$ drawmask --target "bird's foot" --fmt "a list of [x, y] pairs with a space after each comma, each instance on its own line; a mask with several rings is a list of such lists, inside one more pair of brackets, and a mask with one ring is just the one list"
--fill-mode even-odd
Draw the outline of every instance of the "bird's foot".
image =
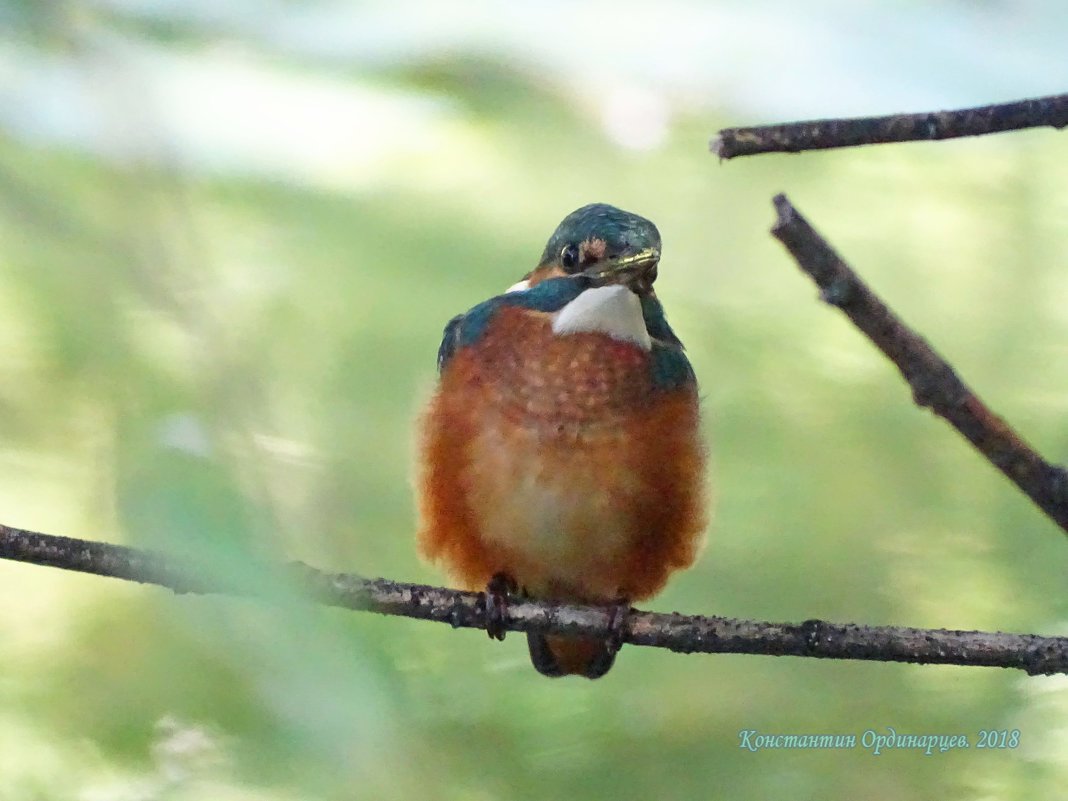
[[498, 572], [492, 576], [487, 585], [485, 601], [486, 630], [489, 638], [504, 641], [506, 632], [505, 621], [507, 616], [509, 601], [509, 596], [515, 594], [518, 590], [518, 586], [515, 580], [505, 572]]
[[619, 596], [609, 608], [609, 618], [606, 630], [605, 645], [607, 651], [614, 656], [620, 650], [628, 630], [631, 608], [629, 599]]

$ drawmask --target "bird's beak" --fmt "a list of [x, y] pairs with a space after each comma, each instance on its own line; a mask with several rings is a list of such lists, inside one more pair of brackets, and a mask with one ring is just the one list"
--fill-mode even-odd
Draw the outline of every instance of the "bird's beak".
[[634, 254], [605, 260], [592, 266], [583, 273], [588, 276], [599, 286], [622, 284], [639, 293], [649, 292], [657, 276], [657, 268], [661, 252], [657, 249], [649, 248]]

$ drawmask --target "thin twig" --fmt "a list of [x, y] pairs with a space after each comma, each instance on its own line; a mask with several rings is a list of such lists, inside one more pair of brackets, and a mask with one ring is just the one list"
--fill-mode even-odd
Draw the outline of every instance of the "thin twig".
[[772, 152], [795, 152], [898, 142], [936, 140], [979, 135], [1044, 126], [1060, 129], [1068, 125], [1068, 94], [1064, 94], [967, 109], [874, 117], [816, 120], [774, 125], [722, 129], [710, 143], [710, 150], [721, 159]]
[[[682, 653], [736, 653], [1017, 668], [1032, 675], [1068, 673], [1068, 638], [967, 631], [932, 630], [898, 627], [870, 627], [813, 620], [791, 624], [633, 611], [627, 621], [622, 641], [635, 645], [659, 647]], [[0, 558], [161, 585], [179, 592], [267, 595], [270, 587], [255, 587], [220, 578], [207, 578], [210, 574], [161, 555], [124, 546], [52, 536], [0, 525]], [[298, 563], [289, 566], [292, 579], [311, 599], [326, 605], [447, 623], [455, 627], [486, 629], [485, 594], [366, 578], [350, 574], [328, 574]], [[566, 605], [515, 599], [508, 605], [504, 627], [515, 632], [533, 630], [566, 635], [604, 636], [610, 627], [610, 612], [595, 606]]]
[[959, 377], [952, 367], [880, 300], [792, 205], [782, 193], [772, 199], [779, 217], [770, 232], [782, 242], [801, 268], [819, 286], [821, 299], [838, 308], [896, 365], [911, 388], [916, 405], [927, 407], [950, 423], [996, 467], [1008, 477], [1063, 529], [1068, 533], [1068, 472], [1063, 467], [1050, 464], [1022, 440], [1009, 424], [990, 410]]

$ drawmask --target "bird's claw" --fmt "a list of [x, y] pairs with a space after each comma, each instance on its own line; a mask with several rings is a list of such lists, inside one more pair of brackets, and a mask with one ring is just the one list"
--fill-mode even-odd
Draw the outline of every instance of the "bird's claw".
[[605, 644], [607, 651], [613, 655], [620, 650], [628, 630], [631, 610], [629, 599], [620, 596], [609, 608], [609, 618], [606, 630]]
[[487, 585], [485, 596], [485, 618], [487, 635], [492, 639], [503, 641], [507, 630], [505, 625], [508, 612], [509, 596], [518, 591], [518, 586], [514, 579], [506, 573], [498, 572], [492, 576]]

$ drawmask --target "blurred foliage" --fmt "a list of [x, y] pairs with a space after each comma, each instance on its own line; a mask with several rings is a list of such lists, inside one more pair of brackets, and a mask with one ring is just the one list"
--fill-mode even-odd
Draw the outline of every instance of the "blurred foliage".
[[[26, 566], [0, 563], [0, 799], [47, 798], [770, 798], [1050, 797], [1068, 781], [1065, 680], [978, 669], [683, 655], [628, 647], [604, 681], [546, 680], [530, 669], [521, 637], [496, 646], [477, 633], [305, 606], [256, 563], [300, 559], [327, 569], [437, 583], [439, 573], [415, 559], [410, 483], [411, 424], [434, 381], [434, 357], [444, 321], [511, 283], [532, 265], [557, 220], [581, 203], [605, 200], [655, 219], [667, 244], [658, 290], [702, 380], [717, 503], [705, 555], [648, 607], [742, 617], [1065, 633], [1065, 537], [943, 423], [913, 407], [898, 375], [838, 314], [814, 301], [815, 292], [769, 235], [771, 195], [782, 189], [882, 295], [952, 361], [979, 393], [1052, 460], [1068, 458], [1068, 372], [1057, 369], [1068, 343], [1064, 136], [1042, 130], [980, 140], [750, 159], [719, 166], [704, 150], [709, 134], [735, 120], [699, 113], [675, 116], [661, 146], [640, 152], [613, 145], [584, 106], [520, 68], [460, 54], [378, 71], [375, 82], [444, 99], [481, 148], [442, 179], [351, 190], [112, 161], [0, 134], [0, 435], [0, 493], [5, 523], [186, 553], [280, 589], [273, 603], [191, 596]], [[920, 734], [1020, 728], [1017, 750], [947, 752], [741, 751], [738, 733], [855, 733], [888, 728]], [[141, 25], [116, 11], [136, 33], [187, 47], [197, 36], [171, 22]], [[44, 11], [9, 2], [2, 13], [38, 31]], [[54, 3], [48, 12], [65, 20], [78, 6]]]

